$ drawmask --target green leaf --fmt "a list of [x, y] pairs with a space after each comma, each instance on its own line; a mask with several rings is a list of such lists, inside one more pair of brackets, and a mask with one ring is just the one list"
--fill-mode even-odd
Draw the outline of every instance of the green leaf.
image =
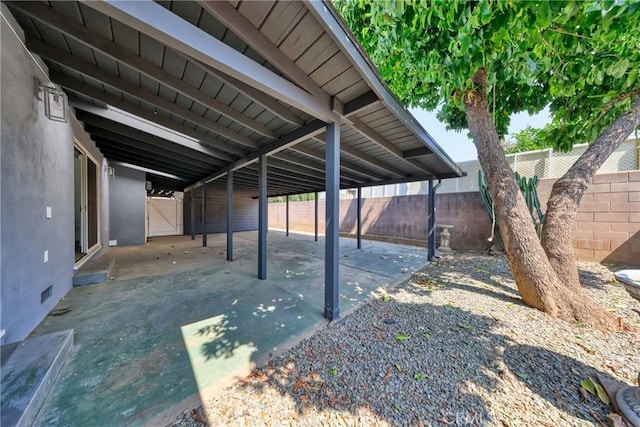
[[395, 335], [395, 339], [401, 342], [410, 339], [410, 336], [405, 335], [401, 333], [399, 333]]
[[423, 332], [423, 334], [422, 334], [425, 338], [430, 339], [432, 338], [432, 335], [427, 332]]
[[524, 373], [516, 373], [517, 376], [523, 380], [525, 380], [530, 376]]
[[428, 377], [427, 374], [423, 373], [417, 373], [414, 375], [414, 379], [419, 380], [424, 380]]
[[390, 296], [386, 295], [383, 295], [382, 297], [382, 301], [385, 302], [389, 302], [391, 300]]
[[610, 404], [610, 399], [603, 387], [599, 383], [595, 382], [591, 377], [581, 381], [580, 383], [583, 388], [591, 394], [598, 397], [606, 405]]
[[609, 397], [606, 392], [601, 385], [596, 383], [595, 386], [596, 392], [598, 397], [604, 404], [609, 405], [610, 401]]
[[607, 74], [611, 75], [614, 79], [618, 79], [622, 77], [625, 73], [629, 67], [630, 63], [628, 58], [625, 58], [611, 65], [607, 69]]
[[328, 370], [328, 374], [334, 376], [335, 374], [336, 376], [338, 372], [337, 368], [333, 367]]
[[590, 378], [585, 379], [587, 380], [582, 380], [580, 383], [583, 388], [593, 395], [597, 394], [596, 393], [595, 385], [592, 379]]
[[473, 326], [465, 324], [459, 323], [458, 322], [458, 327], [463, 328], [461, 329], [472, 330], [475, 328]]

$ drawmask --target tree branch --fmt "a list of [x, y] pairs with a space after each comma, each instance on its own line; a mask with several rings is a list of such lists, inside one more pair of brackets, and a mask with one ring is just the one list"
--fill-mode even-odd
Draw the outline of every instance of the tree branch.
[[591, 40], [595, 40], [591, 37], [590, 37], [579, 34], [572, 33], [562, 29], [559, 27], [555, 27], [557, 28], [548, 28], [549, 30], [554, 31], [558, 33], [584, 39]]
[[596, 123], [618, 102], [625, 99], [635, 97], [640, 95], [640, 89], [627, 93], [618, 95], [603, 106], [601, 111], [593, 123]]

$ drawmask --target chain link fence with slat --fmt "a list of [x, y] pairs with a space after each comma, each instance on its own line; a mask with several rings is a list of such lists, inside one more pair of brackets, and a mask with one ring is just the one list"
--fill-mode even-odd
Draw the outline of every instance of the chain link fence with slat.
[[[530, 177], [536, 175], [540, 178], [560, 178], [588, 148], [587, 144], [574, 145], [573, 151], [567, 153], [555, 152], [551, 149], [547, 149], [513, 154], [507, 156], [507, 160], [512, 170], [517, 171], [521, 176]], [[640, 170], [640, 139], [629, 139], [621, 144], [619, 148], [615, 151], [611, 155], [597, 172], [599, 174], [620, 172], [636, 170]], [[464, 177], [448, 179], [444, 181], [437, 193], [469, 192], [478, 190], [478, 172], [480, 165], [478, 161], [459, 162], [459, 167], [468, 174]]]

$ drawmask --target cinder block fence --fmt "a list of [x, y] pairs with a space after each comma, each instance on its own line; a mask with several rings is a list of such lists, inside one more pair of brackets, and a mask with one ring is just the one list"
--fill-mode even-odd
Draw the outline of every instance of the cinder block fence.
[[[640, 170], [596, 175], [582, 200], [573, 231], [573, 243], [576, 259], [618, 264], [640, 265]], [[426, 246], [427, 226], [427, 207], [428, 199], [426, 195], [365, 198], [362, 205], [363, 238]], [[456, 226], [452, 231], [451, 246], [454, 250], [487, 250], [492, 244], [487, 240], [491, 235], [491, 221], [482, 204], [478, 192], [470, 192], [438, 194], [436, 198], [436, 223]], [[290, 231], [314, 232], [314, 201], [300, 202], [290, 202]], [[342, 235], [354, 235], [356, 231], [356, 201], [352, 199], [340, 201], [340, 229]], [[285, 228], [285, 203], [270, 203], [269, 208], [269, 227]], [[542, 179], [538, 185], [538, 192], [544, 209], [555, 179]], [[319, 233], [324, 233], [324, 200], [319, 202]]]

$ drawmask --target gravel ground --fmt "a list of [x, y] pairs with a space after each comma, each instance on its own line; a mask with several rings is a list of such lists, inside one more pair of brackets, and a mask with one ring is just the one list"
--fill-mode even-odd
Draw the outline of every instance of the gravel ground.
[[640, 365], [640, 303], [634, 300], [614, 281], [612, 272], [603, 265], [592, 263], [579, 263], [584, 292], [636, 329], [630, 332], [604, 333], [554, 319], [522, 305], [504, 256], [491, 256], [475, 253], [457, 253], [416, 272], [411, 279], [364, 305], [338, 323], [326, 327], [224, 391], [205, 405], [183, 414], [171, 426], [203, 426], [208, 418], [211, 425], [418, 425], [564, 426], [605, 425], [612, 408], [593, 396], [580, 394], [580, 380], [602, 373], [630, 384], [636, 384]]

